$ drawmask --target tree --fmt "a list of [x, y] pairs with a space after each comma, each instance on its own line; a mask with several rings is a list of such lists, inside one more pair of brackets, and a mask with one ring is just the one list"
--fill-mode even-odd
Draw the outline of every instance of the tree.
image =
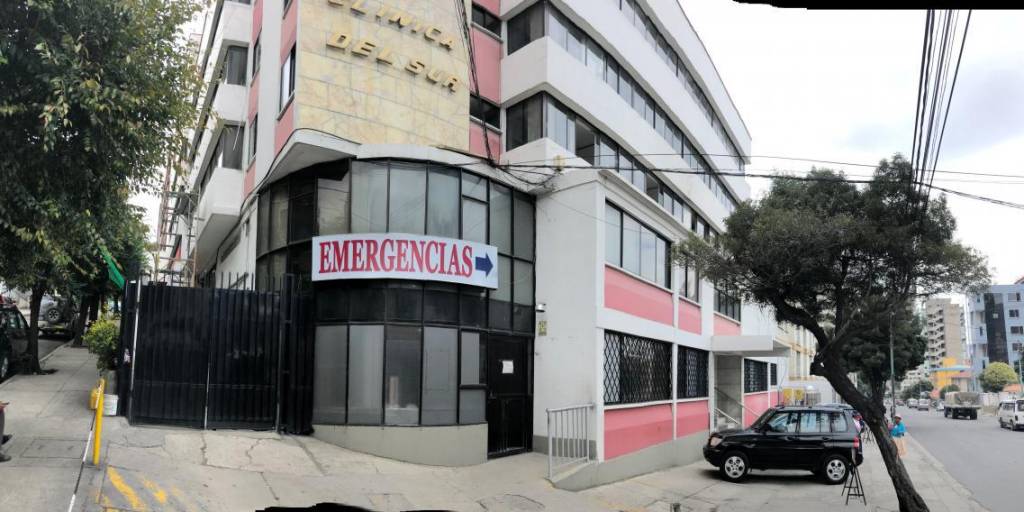
[[947, 392], [959, 392], [960, 390], [959, 386], [955, 384], [948, 384], [950, 385], [943, 386], [940, 390], [940, 399], [944, 399]]
[[900, 396], [904, 400], [908, 400], [911, 398], [918, 398], [922, 392], [929, 392], [935, 388], [933, 384], [930, 380], [924, 379], [920, 379], [904, 389]]
[[187, 38], [179, 30], [201, 6], [199, 0], [11, 0], [0, 2], [0, 231], [0, 279], [30, 291], [29, 371], [38, 372], [38, 307], [44, 293], [70, 285], [76, 277], [94, 275], [100, 247], [110, 246], [113, 240], [104, 236], [105, 225], [114, 221], [131, 194], [155, 187], [155, 171], [181, 152], [194, 117], [191, 94], [198, 89], [199, 79]]
[[979, 381], [985, 392], [999, 392], [1003, 390], [1005, 386], [1017, 383], [1018, 379], [1016, 372], [1007, 363], [999, 362], [995, 362], [989, 364], [983, 371], [979, 377]]
[[869, 398], [876, 403], [881, 403], [890, 380], [890, 369], [889, 332], [893, 330], [893, 344], [894, 364], [896, 373], [895, 380], [902, 381], [906, 372], [918, 366], [923, 362], [928, 340], [922, 335], [923, 321], [906, 306], [895, 310], [892, 322], [883, 322], [866, 328], [856, 333], [856, 338], [850, 341], [843, 352], [842, 357], [844, 366], [850, 370], [857, 372], [867, 388]]
[[843, 174], [817, 168], [804, 177], [778, 176], [763, 199], [743, 203], [725, 220], [727, 231], [710, 244], [692, 235], [675, 250], [677, 262], [688, 258], [714, 283], [737, 290], [744, 300], [774, 310], [777, 319], [806, 328], [816, 338], [817, 348], [810, 373], [825, 377], [844, 400], [860, 411], [874, 434], [903, 511], [924, 511], [928, 507], [916, 490], [888, 434], [884, 406], [858, 391], [848, 377], [847, 347], [863, 342], [859, 334], [885, 324], [913, 299], [954, 290], [978, 289], [990, 280], [984, 257], [953, 240], [956, 224], [943, 196], [930, 198], [925, 187], [915, 182], [913, 165], [898, 154], [890, 161], [882, 160], [869, 183], [859, 186], [846, 180]]

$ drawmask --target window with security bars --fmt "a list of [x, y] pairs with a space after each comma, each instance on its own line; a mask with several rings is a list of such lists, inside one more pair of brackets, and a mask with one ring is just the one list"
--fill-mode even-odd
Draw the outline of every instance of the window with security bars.
[[683, 399], [696, 398], [703, 398], [708, 396], [708, 382], [709, 360], [707, 351], [682, 346], [678, 346], [677, 373], [677, 398]]
[[750, 393], [767, 391], [768, 387], [768, 363], [760, 361], [750, 360], [744, 360], [744, 393]]
[[671, 399], [671, 344], [650, 339], [606, 331], [605, 335], [604, 362], [604, 400], [608, 405], [646, 402]]
[[777, 366], [774, 362], [769, 365], [769, 384], [772, 386], [776, 386], [778, 382], [777, 381]]

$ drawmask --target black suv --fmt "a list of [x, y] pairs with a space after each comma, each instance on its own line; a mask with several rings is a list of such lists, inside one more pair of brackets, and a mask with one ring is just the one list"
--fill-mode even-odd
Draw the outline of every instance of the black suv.
[[751, 469], [807, 469], [820, 476], [829, 484], [843, 483], [848, 475], [851, 461], [859, 466], [863, 461], [862, 445], [852, 415], [852, 409], [829, 406], [780, 406], [768, 410], [747, 429], [723, 430], [712, 434], [703, 450], [705, 459], [719, 468], [723, 477], [732, 482], [741, 481]]

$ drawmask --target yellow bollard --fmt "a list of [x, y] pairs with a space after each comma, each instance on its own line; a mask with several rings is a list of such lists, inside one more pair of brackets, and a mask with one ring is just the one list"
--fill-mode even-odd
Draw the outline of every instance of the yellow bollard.
[[98, 397], [95, 418], [95, 423], [93, 441], [93, 465], [98, 467], [100, 454], [101, 440], [102, 422], [104, 405], [105, 379], [101, 378], [99, 382], [98, 391]]

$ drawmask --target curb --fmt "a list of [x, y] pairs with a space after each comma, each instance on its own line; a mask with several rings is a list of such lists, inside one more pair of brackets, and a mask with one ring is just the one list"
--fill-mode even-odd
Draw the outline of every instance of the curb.
[[[41, 365], [59, 351], [60, 351], [71, 345], [72, 340], [68, 340], [68, 341], [60, 345], [49, 353], [42, 357], [39, 361], [40, 365]], [[7, 384], [14, 381], [16, 377], [20, 376], [22, 374], [18, 373], [13, 375], [12, 375], [6, 380], [0, 383], [0, 389], [4, 388]]]

